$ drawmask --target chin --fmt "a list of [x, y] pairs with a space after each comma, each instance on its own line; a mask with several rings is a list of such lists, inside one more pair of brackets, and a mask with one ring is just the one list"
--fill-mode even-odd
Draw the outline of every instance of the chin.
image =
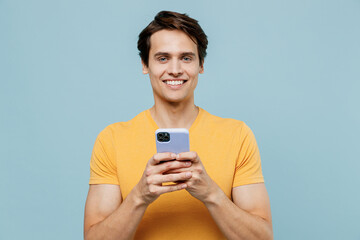
[[173, 104], [177, 104], [185, 101], [182, 99], [166, 99], [167, 102]]
[[179, 104], [177, 103], [187, 102], [190, 98], [183, 96], [179, 97], [181, 96], [177, 97], [166, 97], [165, 100], [170, 103]]

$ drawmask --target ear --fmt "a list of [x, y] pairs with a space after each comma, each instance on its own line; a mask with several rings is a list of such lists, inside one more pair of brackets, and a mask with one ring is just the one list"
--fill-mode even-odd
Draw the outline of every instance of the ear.
[[202, 62], [200, 66], [199, 73], [202, 74], [204, 73], [204, 62]]
[[141, 61], [142, 65], [142, 70], [143, 74], [148, 74], [148, 68], [143, 61]]

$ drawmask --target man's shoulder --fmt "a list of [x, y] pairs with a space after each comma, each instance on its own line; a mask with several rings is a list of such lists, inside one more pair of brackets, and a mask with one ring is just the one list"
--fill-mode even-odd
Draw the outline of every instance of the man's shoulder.
[[199, 130], [198, 134], [201, 136], [206, 136], [210, 139], [215, 138], [217, 143], [220, 141], [227, 143], [232, 141], [236, 141], [240, 144], [250, 133], [251, 135], [251, 129], [246, 125], [244, 121], [238, 120], [233, 118], [225, 117], [221, 117], [211, 114], [204, 110], [203, 119], [202, 124], [199, 124], [198, 129]]
[[132, 132], [135, 128], [136, 129], [140, 128], [146, 125], [148, 121], [146, 114], [146, 110], [144, 110], [137, 115], [131, 119], [127, 121], [122, 121], [114, 123], [111, 124], [105, 127], [99, 134], [100, 137], [113, 137], [120, 134], [125, 136], [128, 132]]
[[247, 128], [247, 126], [243, 121], [232, 118], [222, 117], [217, 116], [210, 113], [203, 109], [204, 115], [204, 121], [207, 125], [211, 125], [214, 128], [220, 128], [225, 129], [223, 128], [230, 129], [238, 129]]

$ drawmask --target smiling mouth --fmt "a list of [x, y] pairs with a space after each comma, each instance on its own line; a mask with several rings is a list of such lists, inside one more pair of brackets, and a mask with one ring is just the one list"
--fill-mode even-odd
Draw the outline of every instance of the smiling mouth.
[[166, 80], [162, 82], [166, 83], [165, 84], [173, 86], [176, 86], [184, 84], [187, 80]]

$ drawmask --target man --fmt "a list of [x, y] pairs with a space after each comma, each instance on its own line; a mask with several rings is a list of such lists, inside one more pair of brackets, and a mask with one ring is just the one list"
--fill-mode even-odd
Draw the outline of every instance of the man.
[[[157, 14], [154, 20], [140, 33], [138, 43], [144, 74], [149, 74], [155, 102], [153, 107], [141, 113], [131, 120], [110, 125], [100, 133], [95, 143], [90, 165], [90, 186], [85, 209], [84, 233], [85, 239], [235, 239], [272, 239], [272, 226], [269, 200], [262, 176], [259, 151], [254, 137], [250, 129], [241, 121], [219, 118], [194, 105], [194, 93], [198, 80], [198, 75], [204, 71], [203, 67], [207, 44], [207, 37], [196, 21], [184, 14], [164, 11]], [[178, 153], [156, 153], [155, 140], [155, 131], [159, 128], [189, 128], [191, 152]]]

